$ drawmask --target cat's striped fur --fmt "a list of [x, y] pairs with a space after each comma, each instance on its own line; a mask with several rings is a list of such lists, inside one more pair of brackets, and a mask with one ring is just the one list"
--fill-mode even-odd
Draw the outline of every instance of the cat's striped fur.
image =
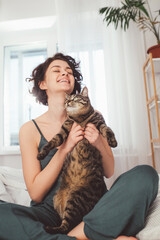
[[[74, 148], [67, 156], [65, 160], [61, 176], [61, 184], [54, 197], [54, 207], [59, 214], [62, 220], [61, 225], [57, 227], [47, 226], [45, 228], [47, 232], [54, 233], [66, 233], [82, 221], [83, 216], [87, 214], [94, 206], [104, 193], [106, 189], [103, 176], [102, 158], [100, 152], [84, 138]], [[68, 117], [62, 126], [60, 132], [56, 135], [53, 138], [42, 150], [38, 155], [39, 160], [44, 158], [49, 152], [53, 148], [60, 146], [67, 138], [73, 123], [75, 121], [83, 127], [89, 122], [93, 123], [99, 131], [107, 140], [111, 147], [116, 147], [117, 143], [113, 131], [106, 125], [101, 113], [95, 112], [88, 97], [88, 91], [85, 86], [81, 94], [67, 96], [65, 103]]]

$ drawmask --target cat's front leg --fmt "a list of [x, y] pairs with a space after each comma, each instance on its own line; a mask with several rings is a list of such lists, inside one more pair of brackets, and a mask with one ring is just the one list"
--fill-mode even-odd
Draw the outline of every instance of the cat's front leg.
[[114, 134], [112, 130], [107, 126], [103, 117], [99, 112], [95, 112], [92, 117], [89, 121], [89, 122], [93, 123], [102, 135], [103, 137], [107, 139], [109, 146], [114, 147], [118, 146], [117, 145], [117, 142]]
[[73, 121], [69, 119], [67, 119], [63, 124], [59, 133], [54, 136], [51, 140], [51, 141], [48, 142], [38, 154], [37, 157], [38, 160], [41, 160], [45, 158], [52, 149], [57, 147], [61, 145], [67, 138], [70, 130], [73, 124]]
[[48, 142], [38, 154], [37, 157], [38, 160], [42, 160], [43, 159], [47, 156], [50, 151], [51, 150], [56, 147], [59, 146], [59, 142], [63, 141], [62, 140], [61, 137], [62, 136], [58, 134], [54, 136], [51, 140], [51, 141]]
[[117, 147], [117, 141], [115, 137], [115, 135], [111, 129], [112, 128], [110, 128], [103, 123], [103, 124], [100, 125], [99, 130], [103, 137], [105, 137], [107, 139], [109, 146], [113, 147]]

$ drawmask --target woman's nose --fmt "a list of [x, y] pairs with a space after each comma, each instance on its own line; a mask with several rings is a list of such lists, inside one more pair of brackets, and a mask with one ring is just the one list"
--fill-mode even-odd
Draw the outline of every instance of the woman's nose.
[[62, 72], [62, 76], [68, 75], [68, 72], [64, 70]]

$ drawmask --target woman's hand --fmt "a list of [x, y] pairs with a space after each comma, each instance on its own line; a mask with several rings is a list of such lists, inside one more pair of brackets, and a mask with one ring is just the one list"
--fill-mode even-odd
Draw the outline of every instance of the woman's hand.
[[100, 134], [98, 130], [95, 126], [94, 124], [90, 123], [89, 122], [86, 126], [84, 133], [85, 133], [84, 136], [90, 143], [91, 144], [96, 147], [97, 146], [99, 145], [101, 141]]
[[109, 145], [108, 144], [107, 140], [101, 135], [96, 127], [92, 123], [88, 123], [85, 129], [84, 134], [85, 132], [84, 136], [89, 142], [99, 150], [102, 156], [102, 162], [104, 170], [104, 175], [109, 178], [110, 177], [113, 175], [114, 171], [114, 159], [112, 151]]
[[79, 141], [83, 139], [84, 135], [84, 129], [79, 125], [75, 122], [74, 122], [72, 126], [71, 130], [66, 141], [67, 142], [64, 142], [61, 146], [68, 152], [70, 152]]

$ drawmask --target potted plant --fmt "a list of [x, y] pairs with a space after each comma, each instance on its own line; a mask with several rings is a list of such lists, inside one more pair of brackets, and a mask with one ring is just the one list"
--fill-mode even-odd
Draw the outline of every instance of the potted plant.
[[121, 1], [122, 6], [120, 7], [109, 7], [109, 6], [101, 8], [99, 11], [100, 14], [104, 14], [104, 21], [106, 21], [107, 25], [107, 26], [112, 23], [114, 24], [115, 29], [117, 29], [119, 22], [121, 27], [121, 28], [126, 31], [129, 27], [130, 20], [136, 23], [140, 29], [145, 31], [147, 30], [151, 31], [154, 35], [157, 41], [157, 45], [153, 46], [147, 50], [147, 53], [153, 52], [152, 53], [153, 58], [160, 57], [160, 22], [157, 17], [160, 17], [160, 8], [157, 12], [157, 16], [153, 18], [148, 1], [138, 0], [124, 0], [123, 2]]

